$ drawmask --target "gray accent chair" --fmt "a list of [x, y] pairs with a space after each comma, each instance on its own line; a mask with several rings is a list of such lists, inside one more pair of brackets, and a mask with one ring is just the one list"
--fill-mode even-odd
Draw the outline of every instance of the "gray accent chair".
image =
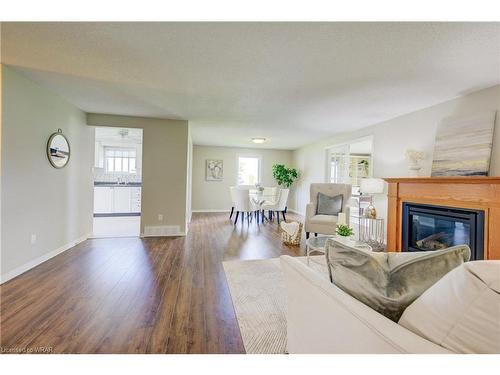
[[346, 220], [349, 221], [349, 209], [348, 204], [351, 194], [352, 189], [350, 184], [320, 183], [312, 183], [310, 186], [310, 202], [306, 207], [305, 228], [306, 238], [309, 238], [310, 233], [329, 235], [335, 234], [336, 230], [336, 225], [338, 220], [338, 216], [330, 215], [317, 215], [317, 201], [319, 192], [330, 196], [343, 195], [342, 212], [346, 214]]

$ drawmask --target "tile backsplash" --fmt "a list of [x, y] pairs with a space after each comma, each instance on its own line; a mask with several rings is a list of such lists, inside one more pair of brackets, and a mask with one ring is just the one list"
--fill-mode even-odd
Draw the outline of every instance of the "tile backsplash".
[[141, 174], [115, 173], [106, 173], [103, 168], [94, 168], [94, 181], [99, 182], [106, 182], [115, 183], [119, 182], [124, 183], [131, 183], [129, 182], [137, 183], [141, 182]]

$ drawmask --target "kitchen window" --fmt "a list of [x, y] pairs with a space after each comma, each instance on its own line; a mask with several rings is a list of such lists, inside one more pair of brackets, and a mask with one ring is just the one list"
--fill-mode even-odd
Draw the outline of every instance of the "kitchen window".
[[256, 183], [260, 182], [260, 170], [261, 162], [259, 157], [243, 156], [238, 157], [238, 185], [249, 186], [255, 185]]
[[105, 161], [105, 168], [106, 172], [112, 172], [137, 174], [136, 165], [136, 149], [132, 148], [114, 148], [106, 147], [104, 151]]

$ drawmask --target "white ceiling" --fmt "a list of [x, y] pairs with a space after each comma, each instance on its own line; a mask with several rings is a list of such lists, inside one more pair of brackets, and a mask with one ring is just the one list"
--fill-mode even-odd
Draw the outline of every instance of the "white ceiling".
[[2, 62], [16, 67], [31, 78], [59, 94], [85, 111], [90, 112], [186, 119], [193, 125], [193, 139], [196, 144], [253, 147], [250, 137], [266, 137], [270, 141], [259, 147], [293, 149], [336, 133], [357, 129], [500, 83], [500, 23], [2, 23]]

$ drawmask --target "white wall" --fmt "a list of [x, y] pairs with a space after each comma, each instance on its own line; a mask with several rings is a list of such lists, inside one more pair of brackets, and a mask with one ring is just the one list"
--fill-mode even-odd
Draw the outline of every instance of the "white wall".
[[[193, 154], [193, 144], [190, 130], [190, 126], [188, 124], [188, 145], [187, 168], [187, 190], [186, 195], [187, 193], [186, 202], [186, 220], [188, 224], [191, 221], [192, 213], [192, 186]], [[188, 228], [187, 223], [185, 228]]]
[[[283, 150], [219, 147], [194, 145], [193, 150], [192, 207], [194, 211], [213, 211], [230, 210], [231, 206], [231, 202], [229, 194], [229, 187], [237, 184], [238, 156], [257, 156], [261, 158], [261, 170], [262, 185], [267, 186], [278, 186], [272, 175], [272, 164], [284, 164], [288, 166], [292, 166], [292, 151]], [[208, 159], [223, 159], [223, 181], [205, 181], [205, 161]], [[292, 195], [289, 199], [290, 204], [294, 202]], [[289, 204], [289, 208], [294, 209], [293, 205]]]
[[[3, 100], [2, 96], [3, 92], [3, 66], [0, 62], [0, 178], [2, 175], [1, 167], [2, 163], [2, 140], [3, 130], [2, 132], [3, 126]], [[0, 279], [2, 274], [1, 269], [2, 260], [1, 262], [2, 244], [2, 237], [1, 233], [2, 221], [1, 209], [2, 196], [1, 191], [2, 191], [0, 182]], [[1, 31], [1, 24], [0, 26], [0, 33]], [[1, 283], [1, 278], [0, 281]]]
[[[4, 281], [32, 267], [74, 244], [75, 241], [86, 238], [92, 232], [93, 190], [92, 170], [94, 146], [93, 129], [86, 125], [85, 113], [8, 67], [3, 66], [3, 117], [1, 194], [2, 208], [1, 206], [2, 226], [1, 279]], [[62, 169], [55, 169], [50, 165], [46, 155], [46, 144], [51, 133], [56, 132], [59, 127], [70, 141], [71, 156], [67, 166]], [[36, 235], [36, 244], [31, 244], [31, 234]]]
[[[491, 110], [497, 111], [493, 151], [491, 160], [490, 175], [495, 176], [500, 176], [500, 113], [500, 85], [497, 86], [483, 90], [402, 116], [354, 132], [346, 133], [306, 146], [294, 151], [293, 156], [294, 166], [300, 170], [301, 178], [296, 187], [295, 201], [296, 209], [300, 212], [304, 212], [309, 199], [309, 187], [312, 182], [326, 182], [325, 153], [325, 148], [337, 144], [369, 135], [374, 135], [373, 164], [373, 171], [374, 177], [408, 177], [407, 162], [404, 155], [406, 150], [410, 148], [426, 151], [427, 157], [422, 163], [421, 176], [430, 176], [432, 163], [432, 156], [437, 125], [443, 118], [451, 116], [464, 116]], [[385, 196], [376, 197], [375, 204], [381, 217], [386, 217], [387, 202]]]

